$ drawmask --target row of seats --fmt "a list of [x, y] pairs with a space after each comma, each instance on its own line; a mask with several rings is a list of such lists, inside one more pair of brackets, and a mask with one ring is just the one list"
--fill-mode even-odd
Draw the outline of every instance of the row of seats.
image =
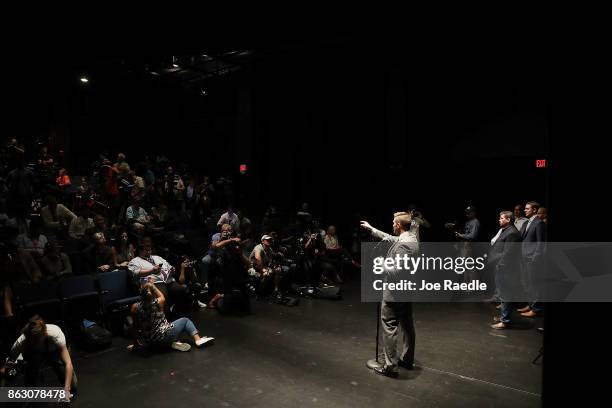
[[133, 290], [129, 271], [123, 270], [116, 270], [95, 275], [83, 275], [66, 277], [58, 281], [42, 281], [35, 284], [27, 283], [14, 285], [13, 294], [15, 305], [21, 319], [26, 319], [35, 314], [39, 314], [51, 321], [55, 320], [65, 322], [72, 317], [84, 317], [93, 314], [102, 317], [104, 324], [107, 325], [109, 316], [114, 312], [126, 310], [127, 307], [139, 300]]

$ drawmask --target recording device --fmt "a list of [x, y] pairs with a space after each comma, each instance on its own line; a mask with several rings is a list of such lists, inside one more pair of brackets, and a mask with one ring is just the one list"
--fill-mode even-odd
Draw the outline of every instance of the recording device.
[[123, 191], [124, 192], [130, 192], [135, 185], [135, 184], [130, 183], [127, 179], [123, 178], [120, 181], [119, 190]]

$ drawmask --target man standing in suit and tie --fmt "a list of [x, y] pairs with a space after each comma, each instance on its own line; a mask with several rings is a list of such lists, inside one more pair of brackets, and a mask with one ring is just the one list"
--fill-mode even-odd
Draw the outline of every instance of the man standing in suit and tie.
[[523, 225], [521, 229], [522, 247], [523, 269], [524, 283], [531, 299], [531, 301], [526, 307], [517, 310], [525, 317], [534, 317], [542, 310], [537, 305], [538, 295], [537, 285], [538, 283], [538, 269], [542, 269], [544, 265], [543, 259], [544, 257], [545, 243], [547, 238], [546, 225], [537, 214], [540, 206], [537, 202], [531, 201], [526, 204], [525, 209], [525, 214], [528, 219]]
[[510, 304], [507, 299], [509, 295], [516, 292], [516, 287], [519, 286], [519, 278], [521, 258], [521, 248], [519, 244], [521, 240], [519, 232], [514, 225], [512, 212], [508, 211], [501, 211], [499, 221], [500, 229], [497, 234], [492, 240], [492, 246], [488, 259], [495, 271], [495, 281], [501, 304], [500, 310], [502, 315], [497, 319], [498, 323], [492, 325], [491, 327], [498, 330], [505, 329], [511, 324], [510, 314]]
[[[384, 365], [372, 368], [378, 374], [390, 377], [398, 377], [398, 366], [408, 369], [412, 369], [414, 364], [415, 340], [415, 331], [412, 310], [412, 302], [397, 302], [392, 291], [384, 290], [381, 306], [381, 324], [383, 331], [383, 340], [385, 360]], [[406, 255], [410, 257], [416, 256], [418, 252], [418, 242], [415, 235], [410, 233], [412, 218], [408, 212], [399, 212], [394, 214], [393, 223], [394, 236], [373, 228], [367, 221], [361, 221], [361, 227], [369, 231], [374, 238], [393, 243], [388, 251], [386, 257], [394, 259], [398, 256], [402, 257]], [[385, 282], [400, 282], [401, 276], [397, 269], [393, 268], [385, 270]], [[403, 343], [401, 349], [399, 342]]]

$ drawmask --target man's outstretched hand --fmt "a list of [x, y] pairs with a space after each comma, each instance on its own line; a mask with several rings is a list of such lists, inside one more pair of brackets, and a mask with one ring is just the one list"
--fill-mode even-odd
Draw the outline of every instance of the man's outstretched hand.
[[369, 231], [372, 231], [373, 229], [373, 227], [366, 221], [361, 221], [359, 226]]

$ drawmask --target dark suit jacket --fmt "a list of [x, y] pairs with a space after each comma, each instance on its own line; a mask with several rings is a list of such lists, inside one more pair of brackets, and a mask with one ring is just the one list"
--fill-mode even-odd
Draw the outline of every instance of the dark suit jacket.
[[521, 256], [521, 245], [519, 245], [521, 238], [519, 231], [512, 225], [511, 225], [504, 229], [490, 250], [488, 261], [494, 265], [496, 271], [501, 269], [501, 271], [520, 266]]
[[545, 244], [547, 238], [546, 229], [546, 225], [536, 214], [536, 217], [527, 231], [528, 221], [524, 223], [521, 229], [521, 235], [523, 243], [522, 246], [522, 255], [525, 261], [532, 263], [542, 260]]
[[495, 272], [495, 279], [497, 288], [502, 296], [516, 293], [516, 290], [520, 288], [520, 267], [522, 258], [521, 255], [521, 240], [520, 233], [513, 224], [504, 229], [489, 251], [488, 261]]

